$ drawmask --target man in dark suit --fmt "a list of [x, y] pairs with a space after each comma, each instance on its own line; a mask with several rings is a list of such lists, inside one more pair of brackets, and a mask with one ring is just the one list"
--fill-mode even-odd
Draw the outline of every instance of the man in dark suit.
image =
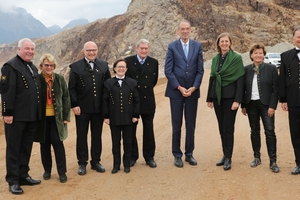
[[[149, 43], [146, 39], [142, 39], [137, 42], [136, 46], [136, 50], [137, 54], [126, 58], [128, 70], [125, 75], [136, 80], [138, 84], [138, 91], [140, 99], [140, 113], [143, 124], [143, 156], [146, 162], [146, 164], [153, 168], [157, 166], [154, 160], [155, 148], [156, 147], [153, 126], [153, 122], [155, 111], [156, 106], [155, 101], [155, 97], [153, 89], [157, 82], [158, 78], [158, 61], [148, 55], [150, 48]], [[137, 142], [136, 133], [137, 123], [135, 123], [133, 128], [132, 147], [132, 152], [130, 164], [133, 167], [139, 156], [138, 151], [138, 146]]]
[[1, 80], [2, 114], [4, 121], [6, 144], [6, 171], [7, 169], [6, 180], [9, 185], [9, 191], [14, 194], [22, 194], [23, 192], [21, 185], [33, 185], [40, 184], [42, 181], [32, 179], [29, 175], [29, 164], [34, 136], [34, 134], [37, 128], [37, 122], [41, 117], [40, 88], [40, 81], [37, 68], [32, 64], [31, 60], [33, 59], [35, 49], [35, 45], [29, 38], [23, 38], [18, 42], [17, 56], [6, 62], [1, 69]]
[[91, 136], [91, 169], [95, 170], [98, 172], [105, 172], [105, 168], [100, 164], [100, 160], [102, 149], [102, 128], [103, 124], [102, 107], [103, 84], [105, 80], [111, 78], [107, 62], [97, 59], [98, 47], [94, 42], [89, 41], [84, 44], [83, 52], [86, 57], [77, 61], [70, 65], [69, 90], [70, 91], [71, 107], [75, 115], [77, 136], [76, 145], [76, 150], [79, 167], [78, 172], [79, 175], [86, 175], [86, 166], [88, 162], [88, 149], [87, 136], [89, 124], [90, 124]]
[[300, 70], [299, 72], [300, 64], [300, 26], [295, 28], [293, 35], [293, 41], [296, 47], [281, 54], [281, 62], [279, 80], [279, 94], [280, 98], [281, 106], [284, 111], [288, 111], [289, 117], [289, 123], [291, 139], [294, 150], [296, 167], [291, 172], [293, 175], [300, 174], [300, 88]]
[[200, 98], [200, 87], [204, 73], [203, 64], [202, 46], [199, 42], [189, 39], [189, 35], [191, 31], [190, 23], [185, 20], [180, 22], [177, 31], [180, 37], [180, 39], [173, 42], [168, 45], [165, 62], [165, 74], [168, 80], [165, 96], [170, 98], [170, 103], [172, 123], [172, 152], [175, 158], [174, 163], [176, 167], [183, 167], [183, 163], [181, 158], [183, 154], [180, 148], [181, 134], [182, 119], [183, 113], [185, 118], [186, 133], [185, 146], [185, 160], [191, 165], [197, 165], [197, 161], [193, 158], [194, 142], [194, 137], [196, 120], [198, 101], [199, 96]]

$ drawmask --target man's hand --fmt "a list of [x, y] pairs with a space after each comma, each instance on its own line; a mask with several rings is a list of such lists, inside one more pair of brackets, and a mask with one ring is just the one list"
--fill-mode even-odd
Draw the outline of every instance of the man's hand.
[[72, 108], [74, 114], [78, 116], [80, 115], [81, 111], [79, 106]]
[[281, 107], [284, 111], [288, 111], [288, 104], [287, 103], [283, 103], [282, 102]]
[[3, 119], [4, 117], [4, 122], [7, 124], [12, 124], [13, 122], [13, 116], [4, 116]]

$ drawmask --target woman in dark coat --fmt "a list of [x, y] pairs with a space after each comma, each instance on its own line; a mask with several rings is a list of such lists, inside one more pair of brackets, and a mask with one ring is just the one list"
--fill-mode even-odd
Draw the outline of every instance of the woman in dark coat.
[[220, 161], [215, 164], [218, 166], [223, 166], [224, 170], [228, 170], [231, 169], [231, 159], [233, 150], [234, 138], [234, 127], [236, 115], [239, 106], [242, 101], [243, 95], [244, 72], [244, 68], [241, 56], [232, 50], [231, 47], [232, 41], [230, 35], [227, 33], [223, 33], [218, 36], [216, 44], [219, 53], [212, 59], [211, 72], [207, 97], [207, 107], [214, 108], [217, 119], [222, 143], [223, 157]]
[[41, 71], [40, 75], [41, 81], [41, 92], [42, 114], [42, 119], [39, 123], [35, 138], [35, 141], [40, 142], [41, 157], [44, 170], [43, 178], [46, 180], [50, 179], [51, 175], [52, 166], [51, 145], [53, 146], [59, 178], [62, 183], [67, 182], [66, 170], [66, 159], [65, 150], [63, 142], [67, 137], [68, 134], [67, 129], [67, 124], [70, 120], [70, 101], [69, 92], [65, 80], [63, 76], [53, 72], [56, 67], [56, 62], [54, 57], [50, 54], [43, 54], [40, 59], [40, 63], [39, 67]]
[[104, 122], [109, 125], [110, 125], [112, 141], [113, 163], [113, 168], [111, 172], [116, 173], [120, 170], [121, 158], [120, 144], [121, 136], [122, 134], [123, 141], [124, 153], [123, 158], [124, 172], [129, 173], [130, 171], [130, 162], [132, 147], [132, 134], [133, 124], [137, 122], [139, 117], [139, 95], [137, 89], [137, 82], [133, 79], [125, 76], [127, 69], [126, 61], [123, 59], [118, 59], [113, 65], [114, 72], [116, 73], [116, 76], [112, 78], [105, 81], [104, 86], [104, 95], [103, 108]]
[[242, 112], [244, 115], [248, 115], [249, 122], [251, 130], [251, 140], [252, 146], [254, 153], [254, 159], [250, 166], [255, 167], [261, 164], [261, 157], [260, 150], [261, 146], [260, 125], [260, 117], [262, 120], [265, 131], [267, 148], [270, 161], [270, 169], [276, 173], [280, 171], [276, 163], [276, 139], [274, 121], [274, 116], [278, 101], [278, 74], [275, 65], [264, 63], [264, 57], [266, 53], [265, 48], [263, 44], [254, 44], [250, 50], [250, 57], [254, 64], [247, 65], [245, 68], [245, 84], [244, 88], [245, 92], [242, 105]]

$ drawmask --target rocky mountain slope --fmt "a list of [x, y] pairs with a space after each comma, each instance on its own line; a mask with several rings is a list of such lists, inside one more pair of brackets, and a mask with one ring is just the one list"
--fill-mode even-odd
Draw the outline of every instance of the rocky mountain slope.
[[[242, 53], [247, 51], [253, 42], [262, 42], [268, 46], [272, 46], [278, 43], [291, 42], [292, 31], [296, 25], [300, 25], [300, 17], [299, 13], [300, 7], [296, 0], [260, 0], [256, 1], [252, 0], [169, 0], [165, 1], [155, 0], [132, 0], [128, 8], [126, 13], [107, 19], [101, 19], [86, 25], [67, 30], [55, 35], [35, 40], [37, 45], [36, 50], [35, 63], [37, 62], [42, 53], [48, 52], [53, 54], [57, 59], [62, 73], [68, 74], [68, 65], [83, 56], [81, 51], [84, 43], [91, 40], [97, 43], [99, 47], [99, 58], [103, 59], [112, 64], [117, 58], [125, 56], [135, 44], [138, 39], [145, 38], [149, 40], [151, 44], [151, 51], [150, 55], [158, 59], [160, 63], [161, 73], [163, 68], [165, 55], [168, 43], [178, 38], [176, 31], [177, 25], [182, 19], [186, 19], [190, 21], [192, 26], [192, 31], [191, 38], [202, 42], [204, 55], [205, 60], [210, 60], [216, 51], [215, 42], [217, 36], [223, 32], [228, 32], [232, 34], [233, 38], [233, 49]], [[0, 47], [0, 64], [15, 54], [15, 47], [9, 45]]]

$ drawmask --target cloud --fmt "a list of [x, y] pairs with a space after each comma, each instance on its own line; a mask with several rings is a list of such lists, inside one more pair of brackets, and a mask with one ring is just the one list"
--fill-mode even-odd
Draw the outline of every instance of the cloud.
[[107, 18], [119, 14], [126, 12], [128, 6], [131, 0], [91, 0], [87, 1], [77, 0], [63, 0], [65, 1], [57, 0], [28, 0], [24, 1], [18, 0], [0, 0], [0, 10], [3, 12], [12, 12], [12, 6], [21, 7], [25, 9], [37, 19], [43, 23], [44, 25], [48, 27], [56, 24], [62, 27], [74, 19], [83, 18], [87, 19], [91, 22], [96, 20], [100, 18]]

